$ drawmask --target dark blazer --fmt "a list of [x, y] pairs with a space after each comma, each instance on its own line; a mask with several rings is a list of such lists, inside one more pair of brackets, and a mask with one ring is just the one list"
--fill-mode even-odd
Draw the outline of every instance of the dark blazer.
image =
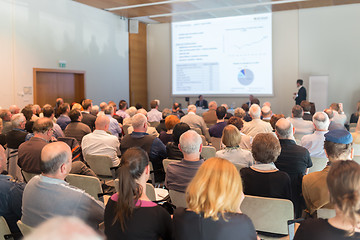
[[301, 87], [300, 87], [298, 91], [298, 95], [295, 99], [296, 103], [296, 105], [300, 105], [300, 103], [304, 100], [306, 100], [306, 96], [307, 96], [305, 87], [303, 86]]
[[196, 107], [201, 107], [205, 109], [209, 108], [208, 107], [208, 103], [207, 100], [204, 99], [204, 101], [203, 99], [201, 103], [200, 100], [197, 100], [195, 104]]
[[95, 124], [96, 118], [95, 116], [91, 114], [86, 112], [82, 112], [82, 114], [83, 118], [81, 122], [89, 126], [92, 132], [95, 128]]

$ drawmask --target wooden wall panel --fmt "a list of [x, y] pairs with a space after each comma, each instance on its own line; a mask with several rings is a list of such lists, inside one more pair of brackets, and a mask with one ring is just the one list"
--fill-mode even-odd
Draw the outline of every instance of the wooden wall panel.
[[129, 79], [130, 101], [130, 105], [134, 105], [138, 103], [142, 104], [144, 108], [148, 109], [147, 90], [147, 39], [146, 35], [147, 33], [146, 28], [146, 24], [139, 23], [139, 29], [138, 34], [129, 34]]

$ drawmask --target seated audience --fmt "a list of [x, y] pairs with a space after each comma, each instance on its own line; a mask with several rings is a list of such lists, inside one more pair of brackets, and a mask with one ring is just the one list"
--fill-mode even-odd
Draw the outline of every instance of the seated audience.
[[132, 123], [132, 117], [136, 114], [138, 110], [133, 106], [132, 106], [126, 110], [126, 112], [129, 117], [125, 118], [123, 118], [123, 125], [131, 125]]
[[102, 202], [96, 200], [84, 191], [70, 185], [64, 180], [71, 170], [72, 155], [71, 150], [67, 144], [62, 142], [55, 142], [45, 146], [41, 152], [41, 170], [42, 174], [32, 178], [26, 186], [24, 192], [23, 197], [22, 216], [21, 221], [25, 224], [31, 227], [35, 227], [47, 220], [55, 216], [74, 216], [78, 217], [97, 230], [99, 223], [103, 222], [104, 210], [104, 206]]
[[169, 142], [166, 146], [167, 155], [169, 159], [181, 160], [184, 157], [178, 146], [179, 146], [179, 140], [181, 135], [185, 132], [189, 130], [190, 130], [190, 126], [188, 124], [180, 122], [181, 123], [176, 124], [173, 130], [172, 136], [173, 140], [173, 142]]
[[261, 108], [261, 112], [262, 120], [269, 123], [271, 118], [272, 114], [271, 108], [268, 106], [266, 105]]
[[287, 118], [292, 124], [295, 129], [295, 135], [297, 139], [301, 139], [304, 135], [312, 134], [315, 130], [313, 123], [311, 121], [307, 121], [302, 118], [303, 116], [303, 110], [301, 106], [299, 105], [295, 105], [292, 109], [292, 117]]
[[240, 148], [248, 150], [251, 150], [252, 138], [253, 137], [248, 136], [241, 132], [241, 131], [243, 127], [243, 122], [241, 118], [236, 116], [232, 116], [228, 121], [227, 124], [235, 125], [240, 132], [241, 138], [240, 145], [239, 143]]
[[209, 127], [210, 127], [216, 123], [218, 119], [217, 118], [216, 114], [217, 104], [215, 101], [211, 101], [209, 104], [209, 109], [208, 111], [203, 113], [202, 116], [208, 128]]
[[162, 240], [172, 239], [171, 222], [171, 217], [165, 209], [150, 201], [146, 194], [146, 182], [148, 181], [150, 173], [149, 160], [147, 153], [140, 148], [129, 148], [122, 157], [122, 164], [119, 170], [119, 182], [118, 186], [119, 192], [113, 195], [109, 200], [106, 206], [105, 213], [105, 234], [108, 240], [119, 239], [164, 239]]
[[173, 105], [172, 110], [172, 114], [178, 116], [179, 120], [180, 119], [186, 114], [182, 111], [181, 107], [181, 104], [180, 104], [176, 102]]
[[22, 109], [21, 112], [25, 117], [26, 118], [25, 129], [28, 133], [33, 133], [33, 126], [34, 122], [35, 121], [31, 120], [33, 115], [33, 110], [31, 105], [28, 105]]
[[328, 127], [330, 123], [329, 119], [326, 113], [322, 112], [318, 112], [314, 114], [313, 119], [312, 121], [315, 127], [315, 132], [312, 134], [303, 136], [301, 140], [301, 144], [300, 145], [306, 148], [309, 152], [311, 157], [326, 158], [326, 155], [324, 149], [324, 142], [325, 138], [324, 136], [328, 131]]
[[245, 167], [248, 167], [253, 165], [254, 161], [251, 152], [240, 148], [239, 144], [241, 141], [241, 136], [240, 132], [234, 125], [230, 124], [225, 127], [223, 131], [222, 142], [225, 147], [225, 149], [220, 150], [216, 152], [216, 157], [223, 158], [229, 160], [230, 162], [239, 164]]
[[58, 118], [59, 117], [61, 113], [60, 114], [59, 108], [64, 102], [65, 101], [61, 98], [57, 98], [56, 101], [54, 109], [55, 113], [55, 118]]
[[325, 134], [325, 139], [324, 148], [329, 161], [326, 167], [322, 171], [314, 172], [304, 176], [302, 186], [303, 196], [305, 200], [307, 210], [312, 216], [316, 210], [323, 207], [326, 208], [333, 208], [330, 202], [329, 192], [326, 185], [326, 178], [332, 166], [336, 161], [343, 160], [352, 159], [352, 136], [348, 131], [339, 129], [337, 130], [332, 130]]
[[114, 117], [113, 119], [114, 114], [114, 110], [112, 106], [106, 106], [104, 109], [104, 115], [108, 117], [110, 122], [109, 125], [108, 131], [113, 135], [117, 137], [117, 138], [121, 137], [122, 133], [122, 131], [117, 120]]
[[2, 119], [3, 123], [3, 134], [5, 134], [5, 135], [12, 130], [13, 127], [11, 122], [12, 114], [9, 110], [5, 109], [1, 109], [0, 112], [0, 118]]
[[281, 151], [281, 147], [278, 139], [271, 133], [260, 133], [256, 135], [252, 144], [252, 154], [256, 162], [256, 164], [250, 167], [242, 168], [240, 171], [243, 183], [244, 191], [246, 195], [286, 199], [292, 200], [291, 185], [290, 177], [286, 172], [280, 171], [274, 164]]
[[113, 166], [117, 166], [120, 164], [120, 160], [118, 156], [120, 152], [119, 149], [120, 144], [118, 138], [108, 133], [107, 132], [109, 128], [110, 121], [107, 116], [102, 115], [97, 118], [95, 122], [95, 131], [83, 137], [81, 145], [83, 155], [86, 161], [86, 155], [105, 155], [109, 156], [112, 160]]
[[261, 114], [261, 110], [258, 104], [252, 104], [249, 110], [250, 115], [252, 119], [251, 121], [245, 123], [243, 128], [242, 131], [243, 133], [252, 137], [254, 137], [259, 133], [265, 133], [272, 132], [272, 128], [270, 124], [270, 123], [262, 121], [260, 118]]
[[20, 108], [16, 105], [11, 105], [9, 108], [9, 110], [12, 115], [20, 113]]
[[210, 136], [205, 122], [203, 118], [197, 115], [196, 114], [196, 106], [194, 105], [189, 105], [188, 108], [188, 113], [180, 119], [180, 121], [188, 124], [192, 129], [195, 128], [201, 130], [203, 137], [204, 135], [206, 139], [209, 143], [210, 141]]
[[226, 120], [231, 119], [229, 118], [233, 116], [233, 114], [229, 112], [228, 111], [229, 108], [227, 104], [222, 104], [221, 106], [225, 107], [226, 111], [226, 115], [225, 118]]
[[202, 140], [199, 134], [192, 130], [189, 130], [180, 136], [180, 142], [179, 146], [180, 150], [183, 154], [184, 158], [179, 162], [169, 163], [166, 174], [165, 185], [169, 190], [173, 190], [181, 192], [185, 192], [188, 185], [195, 175], [197, 171], [200, 166], [204, 161], [203, 159], [200, 159], [200, 156], [202, 148]]
[[107, 105], [108, 106], [112, 106], [114, 111], [113, 119], [114, 117], [118, 122], [119, 124], [123, 124], [123, 119], [120, 115], [119, 117], [116, 113], [117, 111], [117, 106], [115, 102], [111, 101], [109, 101]]
[[156, 182], [160, 182], [164, 180], [165, 176], [163, 171], [162, 160], [167, 157], [166, 148], [159, 138], [150, 135], [146, 132], [148, 127], [147, 123], [147, 119], [143, 113], [139, 113], [132, 117], [132, 125], [134, 130], [131, 134], [125, 135], [121, 143], [120, 148], [122, 156], [126, 151], [126, 150], [132, 147], [140, 147], [145, 150], [148, 154], [151, 162], [152, 162], [154, 170], [155, 180]]
[[302, 222], [296, 233], [294, 240], [343, 240], [360, 239], [360, 231], [359, 227], [360, 223], [360, 208], [359, 204], [360, 200], [359, 198], [360, 194], [360, 166], [355, 162], [347, 160], [349, 161], [340, 161], [333, 163], [326, 179], [326, 182], [329, 190], [331, 202], [335, 206], [336, 216], [329, 219], [309, 219]]
[[70, 116], [69, 118], [70, 107], [68, 103], [62, 103], [58, 109], [58, 110], [60, 114], [58, 118], [57, 119], [56, 123], [60, 126], [63, 131], [64, 131], [66, 127], [71, 121]]
[[169, 116], [165, 118], [165, 125], [167, 130], [166, 132], [164, 131], [160, 133], [159, 138], [165, 145], [169, 142], [171, 142], [173, 141], [172, 136], [174, 126], [180, 122], [180, 120], [177, 116], [173, 115], [169, 115]]
[[90, 99], [85, 99], [82, 103], [83, 111], [80, 113], [82, 113], [82, 117], [81, 122], [89, 126], [92, 132], [93, 131], [95, 127], [96, 116], [92, 115], [91, 112], [93, 105], [92, 100]]
[[90, 114], [96, 117], [99, 112], [99, 106], [97, 105], [93, 105], [91, 109]]
[[4, 148], [0, 145], [0, 216], [4, 217], [10, 229], [13, 234], [20, 232], [16, 224], [18, 220], [20, 220], [22, 214], [21, 213], [22, 199], [23, 191], [25, 187], [25, 183], [19, 183], [12, 180], [10, 176], [3, 174], [7, 169], [5, 152]]
[[227, 112], [225, 107], [221, 106], [219, 107], [217, 107], [216, 112], [217, 119], [217, 123], [209, 128], [209, 133], [211, 137], [220, 138], [221, 138], [224, 127], [228, 124], [225, 121], [226, 114]]
[[[152, 136], [158, 137], [159, 135], [159, 134], [156, 129], [155, 127], [150, 126], [149, 122], [147, 120], [147, 124], [148, 126], [146, 132], [147, 133]], [[149, 119], [147, 117], [147, 111], [145, 109], [141, 108], [142, 109], [137, 110], [137, 113], [140, 113], [142, 114], [147, 118], [145, 119]], [[131, 127], [128, 127], [128, 134], [131, 134], [134, 130], [133, 126], [129, 126]]]
[[241, 118], [246, 122], [248, 122], [252, 120], [252, 119], [249, 113], [249, 109], [250, 105], [249, 105], [245, 103], [246, 104], [243, 104], [241, 108], [245, 111], [245, 116]]
[[48, 104], [44, 106], [43, 111], [43, 116], [46, 118], [48, 118], [53, 121], [53, 137], [57, 139], [57, 138], [65, 136], [61, 128], [58, 124], [54, 122], [54, 116], [55, 116], [53, 107], [50, 105]]
[[342, 103], [333, 103], [330, 105], [330, 109], [334, 111], [333, 112], [334, 115], [332, 120], [337, 123], [343, 126], [345, 125], [347, 118], [347, 117], [343, 110], [343, 106]]
[[196, 240], [201, 239], [224, 240], [233, 240], [238, 239], [249, 240], [253, 240], [257, 239], [256, 232], [250, 218], [241, 213], [240, 206], [244, 198], [242, 190], [242, 185], [241, 178], [235, 166], [227, 160], [219, 158], [210, 158], [202, 164], [187, 189], [186, 200], [188, 207], [187, 209], [181, 208], [176, 209], [173, 217], [174, 229], [174, 240]]
[[195, 105], [196, 107], [200, 107], [204, 109], [207, 109], [208, 108], [208, 104], [207, 99], [206, 101], [203, 97], [203, 95], [199, 95], [198, 98], [200, 99], [196, 101]]
[[127, 108], [127, 106], [128, 106], [126, 101], [125, 100], [121, 100], [119, 103], [119, 109], [120, 110], [116, 111], [116, 115], [117, 115], [123, 118], [124, 121], [126, 118], [130, 118], [131, 116], [126, 112]]
[[69, 116], [71, 120], [71, 121], [67, 126], [64, 132], [66, 137], [71, 137], [75, 138], [81, 145], [82, 139], [83, 137], [88, 134], [91, 133], [91, 130], [89, 126], [81, 122], [82, 117], [82, 113], [78, 109], [74, 109], [70, 111]]
[[353, 112], [350, 118], [350, 123], [357, 123], [360, 115], [359, 116], [360, 112], [360, 100], [357, 104], [357, 110], [354, 114]]
[[302, 108], [304, 113], [302, 118], [305, 120], [312, 121], [313, 114], [310, 113], [311, 107], [311, 103], [309, 101], [305, 100], [303, 100], [300, 104], [300, 105]]
[[162, 118], [162, 114], [159, 110], [158, 112], [158, 102], [156, 100], [152, 100], [154, 101], [151, 101], [150, 105], [151, 109], [148, 113], [147, 115], [148, 117], [148, 121], [151, 122], [160, 122], [160, 121]]
[[282, 114], [275, 114], [271, 117], [270, 122], [270, 123], [273, 129], [273, 132], [275, 132], [275, 126], [278, 120], [282, 118], [284, 118], [286, 117]]
[[324, 112], [328, 115], [330, 122], [328, 129], [329, 131], [333, 130], [338, 129], [346, 130], [345, 126], [342, 124], [338, 123], [334, 121], [334, 111], [331, 109], [325, 109]]
[[239, 107], [235, 109], [234, 112], [234, 116], [241, 118], [243, 120], [246, 115], [247, 114], [243, 108], [239, 108]]
[[83, 110], [81, 109], [83, 109], [81, 104], [77, 103], [72, 103], [71, 111], [72, 110], [76, 110], [74, 109], [81, 111]]
[[11, 117], [12, 129], [6, 135], [6, 139], [7, 147], [11, 149], [18, 149], [21, 143], [25, 142], [25, 141], [28, 134], [25, 130], [25, 126], [26, 122], [25, 116], [21, 113], [17, 113], [19, 114], [16, 114]]
[[156, 128], [157, 132], [160, 133], [163, 131], [167, 131], [165, 124], [165, 120], [167, 116], [171, 115], [171, 110], [168, 108], [164, 108], [164, 110], [162, 112], [162, 120], [161, 118], [160, 123]]
[[[104, 112], [105, 108], [109, 105], [105, 102], [101, 102], [99, 106], [100, 107], [99, 111], [100, 110], [97, 115], [97, 116], [102, 115], [104, 115]], [[114, 113], [114, 115], [116, 111], [113, 107]]]

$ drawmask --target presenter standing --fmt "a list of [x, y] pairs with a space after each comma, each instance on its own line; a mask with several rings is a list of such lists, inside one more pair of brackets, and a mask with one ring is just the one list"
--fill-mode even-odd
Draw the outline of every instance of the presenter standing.
[[304, 100], [306, 100], [306, 90], [304, 86], [303, 85], [303, 80], [299, 79], [297, 80], [297, 84], [298, 92], [296, 93], [294, 93], [294, 99], [296, 103], [296, 105], [300, 105], [300, 103]]
[[201, 108], [206, 109], [208, 108], [208, 104], [207, 100], [204, 99], [202, 95], [199, 95], [199, 100], [196, 101], [195, 106], [198, 107], [203, 107]]

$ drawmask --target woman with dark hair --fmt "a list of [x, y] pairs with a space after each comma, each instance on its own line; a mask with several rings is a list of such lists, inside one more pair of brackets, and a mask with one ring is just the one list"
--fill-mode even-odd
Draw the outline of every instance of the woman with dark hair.
[[188, 124], [181, 122], [177, 124], [176, 124], [173, 130], [172, 136], [173, 138], [173, 142], [169, 142], [166, 146], [167, 153], [168, 159], [174, 159], [179, 160], [183, 159], [183, 155], [179, 148], [178, 148], [180, 136], [185, 132], [189, 130], [190, 130], [190, 126]]
[[113, 195], [109, 200], [106, 206], [104, 219], [105, 227], [105, 233], [108, 240], [119, 239], [150, 239], [157, 240], [160, 238], [164, 240], [171, 239], [171, 217], [165, 209], [149, 200], [146, 194], [146, 182], [148, 181], [150, 172], [148, 155], [145, 151], [137, 147], [128, 149], [122, 156], [121, 166], [118, 170], [119, 176], [119, 192]]
[[346, 161], [336, 161], [332, 163], [327, 178], [327, 185], [329, 190], [331, 203], [335, 206], [336, 216], [329, 219], [310, 219], [302, 222], [296, 233], [294, 240], [343, 240], [360, 239], [360, 165], [350, 159]]
[[34, 121], [31, 120], [33, 115], [33, 110], [31, 106], [32, 105], [28, 105], [24, 107], [21, 111], [21, 113], [23, 113], [26, 119], [25, 130], [30, 133], [33, 133], [32, 127], [33, 128]]

